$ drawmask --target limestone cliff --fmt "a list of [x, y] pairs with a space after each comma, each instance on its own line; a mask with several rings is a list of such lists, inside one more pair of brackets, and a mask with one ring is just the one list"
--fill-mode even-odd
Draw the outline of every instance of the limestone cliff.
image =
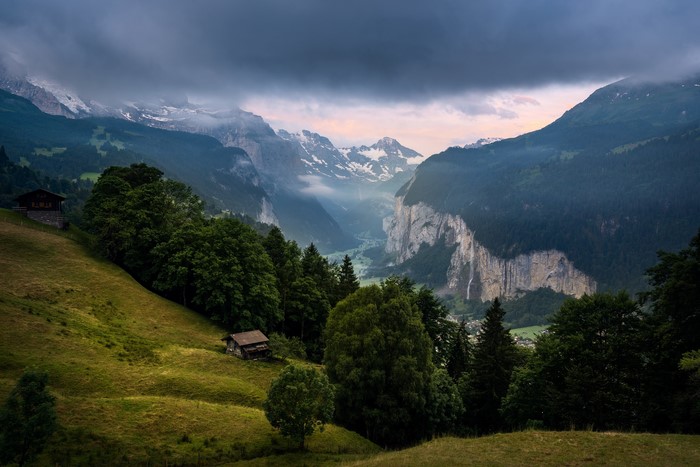
[[396, 261], [400, 264], [415, 255], [423, 243], [432, 246], [443, 237], [446, 246], [456, 246], [446, 273], [446, 283], [450, 290], [470, 299], [491, 300], [496, 297], [509, 299], [518, 297], [525, 292], [545, 287], [564, 294], [577, 297], [595, 292], [596, 282], [590, 277], [575, 268], [562, 252], [555, 250], [535, 251], [508, 259], [496, 257], [475, 239], [474, 233], [459, 216], [438, 212], [424, 203], [407, 206], [403, 204], [403, 197], [396, 197], [394, 215], [384, 219], [384, 229], [388, 236], [386, 251], [396, 255]]

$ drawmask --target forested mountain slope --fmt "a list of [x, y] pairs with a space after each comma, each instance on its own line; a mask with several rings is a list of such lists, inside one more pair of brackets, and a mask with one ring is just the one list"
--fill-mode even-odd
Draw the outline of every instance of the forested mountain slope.
[[[643, 271], [654, 262], [657, 249], [675, 250], [687, 243], [700, 225], [700, 191], [696, 188], [700, 169], [700, 77], [694, 77], [678, 82], [658, 84], [624, 80], [601, 89], [542, 130], [474, 149], [453, 148], [432, 157], [418, 168], [414, 177], [397, 194], [396, 219], [415, 206], [426, 206], [436, 213], [453, 215], [462, 220], [469, 232], [465, 235], [503, 262], [539, 251], [563, 252], [563, 260], [596, 282], [598, 290], [626, 287], [636, 291], [643, 287]], [[444, 281], [466, 295], [466, 283], [480, 272], [470, 270], [468, 253], [459, 258], [452, 256], [451, 276]], [[415, 232], [408, 232], [395, 222], [387, 225], [390, 240], [389, 249], [403, 260], [415, 255], [407, 246]], [[439, 229], [421, 241], [430, 246], [446, 239], [446, 248], [455, 248], [455, 234]]]

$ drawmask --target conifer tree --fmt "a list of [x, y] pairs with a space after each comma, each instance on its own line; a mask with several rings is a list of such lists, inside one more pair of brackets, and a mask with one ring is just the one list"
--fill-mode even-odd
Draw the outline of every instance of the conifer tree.
[[455, 329], [451, 337], [447, 354], [446, 370], [454, 381], [458, 381], [463, 374], [467, 371], [470, 363], [471, 349], [471, 344], [469, 341], [469, 335], [464, 320]]
[[472, 426], [478, 431], [484, 433], [494, 432], [502, 427], [502, 421], [499, 411], [502, 399], [507, 392], [510, 382], [512, 373], [518, 359], [518, 353], [513, 339], [508, 329], [504, 328], [503, 320], [505, 314], [497, 297], [487, 311], [474, 348], [473, 362], [469, 372], [462, 378], [467, 378], [466, 383], [465, 405], [468, 424]]
[[343, 263], [340, 267], [338, 281], [338, 286], [337, 301], [340, 301], [352, 293], [359, 289], [359, 281], [355, 275], [353, 265], [349, 256], [346, 254], [343, 259]]

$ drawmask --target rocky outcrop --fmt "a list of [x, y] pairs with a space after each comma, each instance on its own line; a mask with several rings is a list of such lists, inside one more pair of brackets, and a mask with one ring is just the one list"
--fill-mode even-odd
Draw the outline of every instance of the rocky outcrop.
[[396, 261], [400, 264], [415, 255], [423, 244], [431, 246], [444, 237], [446, 247], [455, 247], [446, 276], [446, 282], [449, 289], [469, 299], [491, 300], [496, 297], [510, 299], [540, 288], [549, 288], [557, 292], [576, 297], [595, 292], [597, 283], [590, 277], [575, 268], [563, 253], [557, 250], [535, 251], [508, 259], [495, 256], [475, 239], [475, 235], [460, 216], [437, 212], [431, 207], [423, 203], [408, 206], [403, 204], [403, 197], [396, 197], [394, 215], [384, 219], [384, 229], [388, 236], [386, 251], [396, 255]]

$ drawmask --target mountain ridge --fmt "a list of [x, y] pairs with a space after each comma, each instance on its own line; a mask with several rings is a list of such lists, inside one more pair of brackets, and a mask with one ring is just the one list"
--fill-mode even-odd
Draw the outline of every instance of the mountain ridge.
[[[495, 256], [507, 259], [532, 252], [554, 249], [560, 251], [582, 271], [596, 281], [600, 290], [627, 288], [635, 292], [644, 288], [644, 270], [654, 264], [657, 249], [675, 250], [687, 243], [700, 225], [700, 202], [695, 179], [700, 170], [700, 89], [697, 78], [692, 77], [682, 81], [657, 85], [626, 80], [602, 88], [541, 130], [472, 149], [452, 148], [431, 157], [417, 169], [412, 179], [396, 193], [404, 208], [424, 203], [439, 213], [460, 216], [479, 242]], [[396, 231], [387, 234], [406, 244], [410, 234]], [[469, 269], [469, 262], [463, 259], [456, 266]], [[463, 271], [458, 283], [463, 284], [469, 279]], [[431, 238], [429, 244], [437, 244], [439, 238]], [[394, 217], [406, 215], [395, 210]], [[393, 247], [390, 253], [403, 249]]]

